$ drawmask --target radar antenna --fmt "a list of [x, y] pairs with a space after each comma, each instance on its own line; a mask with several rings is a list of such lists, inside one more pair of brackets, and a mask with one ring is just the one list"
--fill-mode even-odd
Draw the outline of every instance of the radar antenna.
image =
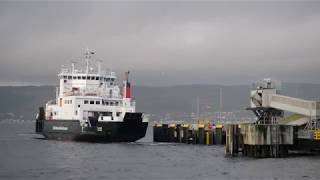
[[96, 51], [92, 50], [90, 51], [88, 47], [87, 46], [85, 53], [84, 52], [86, 63], [86, 72], [88, 75], [89, 71], [89, 62], [93, 54], [94, 56], [95, 52]]

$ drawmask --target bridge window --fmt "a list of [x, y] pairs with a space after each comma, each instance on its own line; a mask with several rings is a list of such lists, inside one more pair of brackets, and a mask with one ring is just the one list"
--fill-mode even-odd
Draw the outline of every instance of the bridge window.
[[100, 78], [101, 77], [96, 77], [96, 80], [99, 80]]
[[68, 76], [68, 80], [71, 80], [72, 78], [72, 76]]
[[99, 106], [100, 102], [101, 101], [96, 101], [96, 105], [97, 103]]
[[88, 79], [86, 80], [90, 80], [90, 76], [85, 77]]
[[93, 76], [92, 75], [91, 80], [95, 80], [95, 77]]
[[113, 106], [114, 104], [114, 102], [110, 102], [110, 106]]
[[72, 100], [65, 100], [65, 102], [64, 100], [65, 104], [72, 104]]
[[73, 79], [76, 79], [78, 77], [74, 76], [73, 75]]
[[90, 104], [94, 104], [94, 101], [90, 101]]
[[107, 102], [106, 100], [105, 105], [107, 105], [108, 107], [109, 103], [108, 100]]
[[121, 112], [116, 112], [116, 116], [119, 117], [121, 114]]
[[116, 103], [115, 101], [115, 105], [118, 106], [119, 104], [118, 100]]
[[81, 78], [81, 76], [78, 76], [77, 79], [80, 80]]
[[88, 100], [84, 100], [84, 104], [88, 104]]
[[63, 76], [64, 79], [67, 79], [67, 76]]
[[85, 80], [86, 78], [86, 76], [82, 76], [82, 80]]

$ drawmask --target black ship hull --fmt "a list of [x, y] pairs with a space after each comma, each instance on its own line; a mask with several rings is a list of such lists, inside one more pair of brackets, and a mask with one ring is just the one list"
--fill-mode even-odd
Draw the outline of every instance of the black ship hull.
[[147, 130], [148, 122], [142, 122], [142, 113], [126, 113], [123, 122], [104, 122], [96, 121], [93, 126], [89, 127], [80, 127], [80, 120], [43, 120], [37, 119], [36, 124], [36, 132], [43, 135], [46, 139], [65, 140], [85, 141], [94, 142], [133, 142], [138, 140], [144, 137]]

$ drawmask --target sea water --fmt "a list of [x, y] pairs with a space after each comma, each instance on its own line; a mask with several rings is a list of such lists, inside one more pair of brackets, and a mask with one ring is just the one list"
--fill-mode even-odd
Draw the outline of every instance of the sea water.
[[145, 180], [160, 179], [175, 180], [186, 179], [190, 180], [201, 179], [316, 179], [320, 179], [320, 156], [299, 156], [281, 159], [259, 159], [239, 157], [225, 157], [224, 146], [210, 146], [181, 144], [159, 143], [152, 142], [152, 127], [148, 128], [147, 136], [139, 141], [134, 143], [91, 143], [66, 141], [44, 140], [41, 136], [34, 133], [34, 122], [26, 121], [8, 121], [2, 120], [0, 123], [0, 179], [19, 179], [23, 180], [32, 179], [44, 179], [48, 180], [67, 179], [99, 180], [110, 179], [126, 179], [130, 180], [141, 179]]

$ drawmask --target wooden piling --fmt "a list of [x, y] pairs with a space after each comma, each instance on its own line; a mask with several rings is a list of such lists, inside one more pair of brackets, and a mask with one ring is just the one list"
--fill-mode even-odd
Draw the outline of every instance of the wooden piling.
[[182, 127], [183, 135], [182, 139], [182, 143], [188, 143], [189, 135], [189, 125], [185, 124], [183, 124]]
[[200, 145], [206, 144], [204, 143], [205, 141], [204, 142], [205, 138], [205, 131], [204, 126], [205, 125], [201, 124], [199, 125], [198, 126], [198, 144], [202, 144]]
[[215, 131], [215, 142], [217, 145], [221, 145], [222, 143], [222, 128], [216, 128]]
[[176, 125], [174, 124], [169, 124], [168, 131], [168, 141], [166, 142], [176, 142], [175, 138], [176, 140], [176, 134], [175, 129]]
[[183, 135], [182, 131], [181, 124], [177, 124], [176, 127], [175, 131], [176, 129], [176, 138], [175, 142], [181, 143], [181, 140]]
[[241, 124], [241, 128], [237, 128], [238, 125], [229, 124], [231, 125], [226, 125], [226, 154], [231, 155], [237, 155], [241, 151], [243, 156], [253, 157], [258, 158], [269, 158], [286, 157], [288, 154], [288, 148], [293, 145], [294, 140], [293, 130], [293, 126], [264, 124], [265, 125], [257, 124]]

